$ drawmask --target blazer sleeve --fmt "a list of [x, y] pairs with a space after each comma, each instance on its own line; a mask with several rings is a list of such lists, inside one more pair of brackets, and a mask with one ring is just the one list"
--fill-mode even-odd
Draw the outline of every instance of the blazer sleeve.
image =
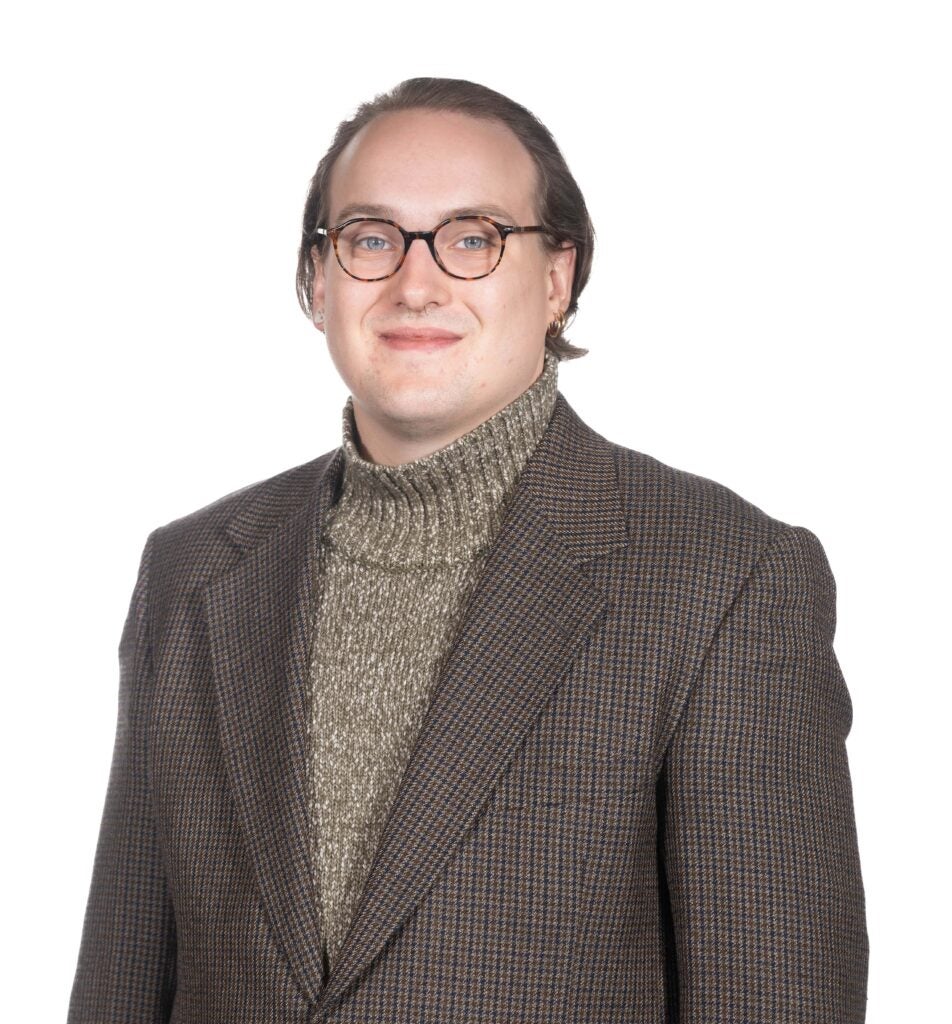
[[845, 741], [852, 723], [852, 703], [832, 645], [835, 631], [835, 582], [819, 539], [805, 527], [782, 525], [735, 599], [711, 642], [667, 749], [661, 775], [659, 837], [673, 941], [673, 1019], [683, 1024], [795, 1024], [861, 1024], [865, 1019], [868, 952], [864, 894]]
[[159, 850], [147, 775], [146, 718], [151, 695], [152, 667], [149, 624], [149, 578], [155, 531], [148, 537], [141, 556], [137, 579], [119, 645], [120, 673], [115, 741], [79, 952], [68, 1011], [67, 1024], [100, 1024], [123, 1021], [151, 1024], [169, 1021], [175, 982], [175, 920]]

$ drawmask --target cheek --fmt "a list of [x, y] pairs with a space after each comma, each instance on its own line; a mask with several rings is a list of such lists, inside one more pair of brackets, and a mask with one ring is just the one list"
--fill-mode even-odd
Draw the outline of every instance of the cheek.
[[507, 281], [505, 289], [501, 290], [496, 300], [498, 307], [496, 312], [517, 330], [521, 332], [530, 326], [536, 325], [546, 316], [547, 304], [545, 291], [533, 277], [527, 274], [513, 275], [512, 281]]
[[548, 306], [548, 294], [550, 287], [547, 261], [538, 254], [531, 253], [522, 261], [519, 274], [515, 275], [515, 286], [518, 290], [519, 295], [518, 300], [523, 308], [535, 315], [542, 311], [543, 315]]
[[[470, 304], [484, 322], [493, 321], [497, 323], [501, 321], [523, 323], [538, 318], [539, 309], [544, 307], [545, 296], [533, 277], [524, 271], [503, 276], [499, 274], [499, 280], [492, 280], [498, 275], [493, 275], [485, 282], [486, 286], [480, 293], [471, 300]], [[539, 306], [541, 297], [543, 307]]]
[[359, 328], [364, 318], [372, 309], [379, 295], [372, 285], [354, 281], [349, 278], [341, 280], [336, 275], [334, 281], [328, 281], [325, 293], [325, 309], [328, 315], [333, 317], [339, 330], [349, 331]]

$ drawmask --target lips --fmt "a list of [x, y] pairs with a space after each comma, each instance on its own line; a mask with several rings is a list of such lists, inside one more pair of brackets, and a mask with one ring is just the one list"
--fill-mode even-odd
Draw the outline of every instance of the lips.
[[460, 336], [447, 331], [433, 328], [398, 328], [391, 331], [380, 332], [381, 340], [392, 349], [405, 350], [432, 350], [445, 348], [460, 340]]
[[432, 328], [398, 328], [388, 331], [380, 332], [380, 336], [386, 341], [399, 342], [447, 342], [459, 340], [460, 336], [448, 331]]

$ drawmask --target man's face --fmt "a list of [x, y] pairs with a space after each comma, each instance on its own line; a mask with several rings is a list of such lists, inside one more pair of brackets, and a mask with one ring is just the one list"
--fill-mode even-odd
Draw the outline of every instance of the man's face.
[[[332, 360], [353, 395], [358, 432], [370, 458], [389, 463], [388, 455], [415, 449], [425, 454], [471, 429], [520, 395], [542, 371], [546, 327], [569, 303], [576, 250], [566, 247], [552, 257], [543, 249], [541, 233], [510, 234], [502, 261], [491, 275], [475, 280], [454, 279], [436, 265], [424, 240], [414, 240], [400, 270], [386, 281], [355, 281], [340, 268], [329, 241], [322, 260], [312, 249], [315, 266], [312, 309], [324, 311], [323, 328]], [[522, 226], [535, 224], [536, 171], [532, 158], [508, 126], [456, 113], [405, 111], [380, 115], [359, 132], [340, 155], [331, 174], [328, 224], [332, 227], [353, 216], [385, 216], [409, 230], [429, 230], [454, 212], [487, 214], [499, 222]], [[436, 328], [459, 336], [452, 344], [406, 347], [388, 340], [387, 332], [402, 328]]]

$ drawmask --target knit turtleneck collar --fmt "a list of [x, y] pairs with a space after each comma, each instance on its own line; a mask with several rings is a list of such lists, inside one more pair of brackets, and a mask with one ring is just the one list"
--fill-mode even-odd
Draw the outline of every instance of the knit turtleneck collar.
[[428, 456], [395, 466], [375, 463], [360, 456], [355, 441], [358, 435], [353, 414], [353, 396], [348, 397], [342, 415], [344, 468], [341, 494], [325, 530], [325, 541], [353, 560], [396, 571], [439, 567], [468, 562], [489, 549], [517, 480], [549, 422], [557, 397], [558, 359], [546, 349], [542, 373], [519, 397], [465, 434]]

